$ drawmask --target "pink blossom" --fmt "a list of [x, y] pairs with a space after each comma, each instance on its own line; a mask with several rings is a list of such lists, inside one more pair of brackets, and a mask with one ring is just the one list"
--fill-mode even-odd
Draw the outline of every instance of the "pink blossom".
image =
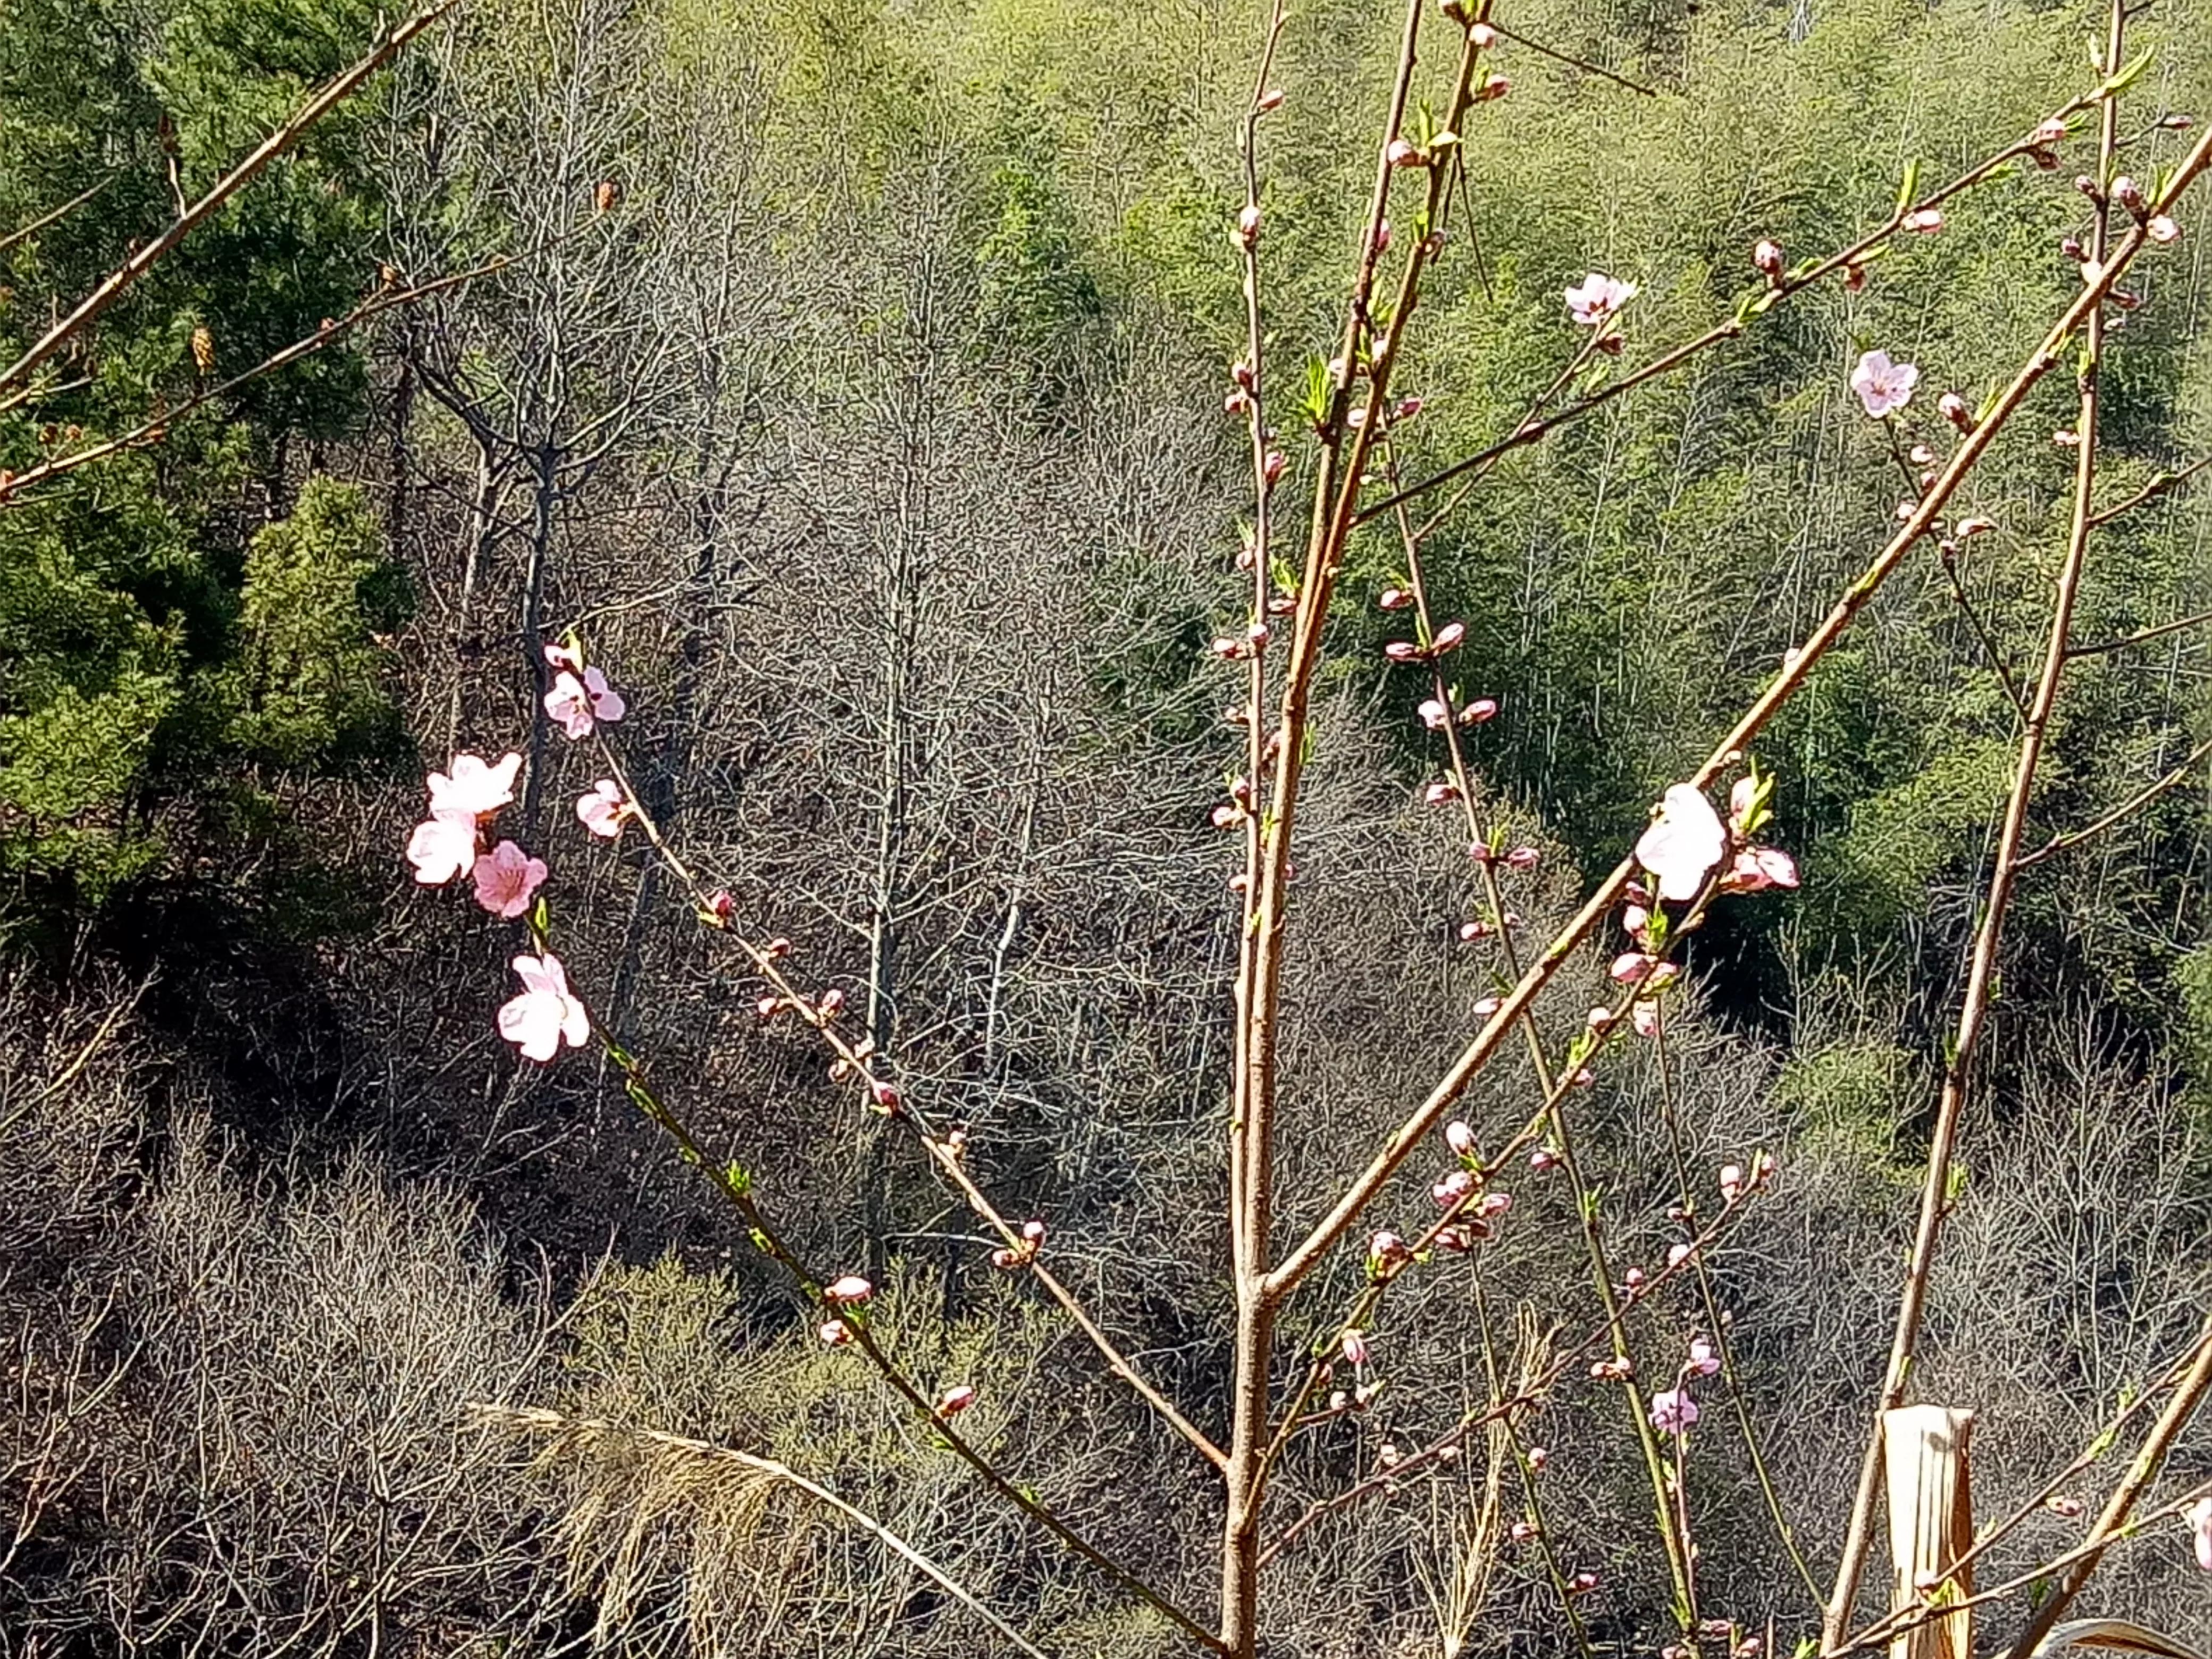
[[1729, 795], [1729, 827], [1733, 830], [1741, 832], [1753, 807], [1757, 792], [1756, 781], [1748, 775], [1736, 780], [1731, 786]]
[[1425, 790], [1425, 800], [1428, 805], [1434, 805], [1447, 804], [1462, 799], [1462, 793], [1456, 782], [1449, 780], [1436, 780], [1428, 784]]
[[1560, 1155], [1556, 1150], [1547, 1147], [1540, 1147], [1531, 1152], [1528, 1159], [1528, 1166], [1533, 1172], [1542, 1173], [1558, 1166], [1560, 1162]]
[[1442, 729], [1447, 723], [1449, 718], [1445, 704], [1437, 699], [1427, 699], [1419, 703], [1418, 711], [1425, 727], [1431, 730]]
[[1744, 1173], [1739, 1164], [1729, 1164], [1722, 1166], [1718, 1174], [1718, 1186], [1724, 1200], [1732, 1203], [1741, 1197], [1746, 1189]]
[[1348, 1329], [1342, 1334], [1340, 1345], [1340, 1352], [1345, 1361], [1357, 1368], [1366, 1364], [1370, 1358], [1370, 1351], [1362, 1332], [1356, 1329]]
[[1650, 1417], [1654, 1427], [1662, 1433], [1678, 1435], [1684, 1433], [1698, 1420], [1700, 1409], [1686, 1390], [1680, 1388], [1655, 1393], [1651, 1398]]
[[1486, 1019], [1496, 1014], [1503, 1006], [1503, 999], [1492, 995], [1477, 1000], [1471, 1008], [1470, 1012], [1478, 1018]]
[[624, 717], [627, 705], [621, 696], [611, 689], [603, 671], [593, 666], [586, 670], [580, 681], [574, 674], [565, 670], [557, 674], [552, 689], [543, 698], [547, 715], [558, 723], [571, 739], [580, 740], [592, 734], [596, 722], [616, 723]]
[[1916, 364], [1893, 362], [1886, 352], [1877, 349], [1863, 354], [1850, 376], [1850, 387], [1858, 396], [1869, 416], [1881, 419], [1909, 402], [1920, 373]]
[[1636, 844], [1635, 854], [1639, 863], [1656, 878], [1661, 899], [1683, 902], [1696, 897], [1707, 874], [1722, 858], [1727, 841], [1723, 826], [1698, 787], [1684, 782], [1668, 788], [1657, 816]]
[[1474, 1191], [1476, 1184], [1475, 1177], [1470, 1171], [1462, 1169], [1449, 1172], [1432, 1185], [1432, 1198], [1441, 1208], [1449, 1209], [1458, 1205]]
[[1464, 1158], [1471, 1154], [1475, 1146], [1475, 1136], [1470, 1126], [1462, 1121], [1455, 1120], [1446, 1126], [1444, 1135], [1448, 1146], [1455, 1155]]
[[1533, 847], [1523, 846], [1513, 848], [1505, 856], [1504, 862], [1514, 870], [1525, 871], [1534, 868], [1540, 861], [1540, 855], [1539, 850]]
[[1440, 657], [1452, 650], [1463, 640], [1467, 630], [1462, 621], [1452, 621], [1437, 629], [1429, 648], [1431, 656]]
[[833, 1348], [844, 1346], [852, 1341], [852, 1333], [849, 1328], [840, 1320], [830, 1320], [817, 1327], [817, 1335], [823, 1346]]
[[1048, 1235], [1048, 1225], [1042, 1219], [1034, 1218], [1024, 1221], [1021, 1231], [1024, 1243], [1033, 1250], [1042, 1244]]
[[1761, 240], [1755, 245], [1752, 253], [1752, 262], [1757, 270], [1771, 277], [1779, 275], [1784, 264], [1784, 254], [1778, 244], [1771, 240]]
[[1387, 147], [1385, 157], [1388, 165], [1395, 167], [1411, 167], [1422, 165], [1424, 159], [1420, 151], [1409, 141], [1401, 137], [1392, 139]]
[[1526, 1462], [1532, 1472], [1541, 1472], [1548, 1462], [1550, 1455], [1547, 1448], [1540, 1445], [1530, 1447], [1526, 1454]]
[[1800, 884], [1795, 860], [1787, 854], [1773, 848], [1747, 848], [1737, 853], [1722, 884], [1725, 890], [1750, 894], [1774, 887], [1794, 889]]
[[629, 808], [618, 785], [611, 779], [597, 780], [591, 793], [579, 797], [574, 805], [577, 817], [592, 836], [612, 840], [620, 836]]
[[1972, 415], [1963, 398], [1955, 392], [1947, 392], [1938, 400], [1938, 411], [1946, 421], [1963, 430], [1968, 428], [1972, 423]]
[[506, 919], [518, 918], [528, 911], [532, 896], [547, 877], [548, 868], [544, 861], [526, 854], [515, 842], [502, 840], [492, 852], [476, 860], [472, 872], [476, 899], [489, 913]]
[[1929, 208], [1913, 210], [1905, 215], [1899, 222], [1901, 228], [1910, 233], [1932, 234], [1942, 230], [1946, 223], [1941, 210]]
[[872, 1285], [866, 1279], [856, 1274], [848, 1274], [840, 1277], [823, 1288], [822, 1295], [824, 1301], [839, 1305], [858, 1304], [868, 1301], [874, 1294]]
[[2203, 1571], [2212, 1573], [2212, 1496], [2198, 1499], [2186, 1510], [2185, 1517], [2192, 1532], [2195, 1559]]
[[544, 645], [543, 653], [545, 662], [557, 672], [564, 670], [580, 672], [584, 665], [581, 653], [562, 641]]
[[414, 826], [404, 855], [415, 867], [415, 879], [421, 884], [447, 884], [473, 868], [477, 855], [477, 836], [474, 817], [459, 819], [436, 817]]
[[962, 1384], [947, 1389], [940, 1396], [936, 1405], [936, 1414], [942, 1419], [949, 1419], [966, 1410], [975, 1403], [978, 1396], [977, 1391], [972, 1385]]
[[1402, 1239], [1388, 1230], [1376, 1231], [1370, 1239], [1369, 1255], [1371, 1260], [1388, 1265], [1410, 1259], [1411, 1252]]
[[477, 755], [464, 753], [454, 756], [450, 775], [434, 772], [426, 775], [432, 816], [459, 820], [477, 820], [513, 802], [513, 786], [522, 759], [519, 754], [510, 752], [495, 765], [489, 765]]
[[1475, 725], [1486, 722], [1496, 715], [1498, 707], [1495, 700], [1488, 698], [1479, 698], [1469, 702], [1461, 712], [1459, 718], [1463, 724]]
[[1594, 326], [1619, 313], [1639, 290], [1635, 284], [1617, 280], [1596, 271], [1589, 271], [1581, 285], [1566, 289], [1564, 296], [1573, 321], [1579, 325]]
[[1501, 74], [1492, 74], [1487, 76], [1474, 92], [1475, 101], [1493, 101], [1508, 95], [1512, 86], [1510, 78]]
[[1509, 1537], [1513, 1543], [1521, 1544], [1531, 1542], [1540, 1535], [1535, 1524], [1526, 1521], [1520, 1521], [1513, 1523], [1509, 1529]]
[[1499, 1191], [1486, 1192], [1476, 1206], [1476, 1214], [1480, 1218], [1487, 1220], [1503, 1215], [1510, 1210], [1513, 1202], [1509, 1193]]
[[1631, 1016], [1632, 1028], [1638, 1036], [1647, 1038], [1656, 1036], [1661, 1030], [1660, 1006], [1655, 1000], [1645, 999], [1637, 1000], [1632, 1005]]
[[542, 1062], [551, 1060], [564, 1041], [568, 1047], [579, 1047], [590, 1036], [591, 1026], [586, 1009], [570, 992], [562, 964], [550, 950], [541, 957], [517, 955], [510, 964], [524, 983], [525, 991], [499, 1009], [496, 1024], [502, 1037], [515, 1045], [525, 1057]]
[[1684, 1368], [1686, 1372], [1711, 1376], [1720, 1370], [1721, 1363], [1710, 1340], [1702, 1337], [1692, 1340], [1688, 1346], [1688, 1353]]
[[1406, 608], [1414, 604], [1415, 599], [1413, 593], [1405, 589], [1393, 586], [1384, 588], [1377, 597], [1378, 608], [1387, 611], [1395, 611]]
[[1468, 31], [1468, 40], [1477, 51], [1487, 51], [1494, 46], [1498, 37], [1496, 29], [1487, 22], [1477, 22]]
[[2145, 224], [2145, 233], [2150, 240], [2161, 244], [2171, 244], [2180, 237], [2181, 232], [2177, 222], [2169, 216], [2159, 215], [2150, 218]]
[[1678, 1267], [1695, 1255], [1695, 1249], [1692, 1244], [1686, 1243], [1677, 1243], [1669, 1246], [1666, 1254], [1666, 1265], [1670, 1269]]

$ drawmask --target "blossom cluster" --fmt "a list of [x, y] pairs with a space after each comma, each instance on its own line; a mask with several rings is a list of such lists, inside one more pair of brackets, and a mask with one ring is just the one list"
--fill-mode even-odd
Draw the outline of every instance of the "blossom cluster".
[[[404, 852], [418, 884], [443, 886], [468, 877], [477, 904], [494, 917], [511, 921], [528, 916], [549, 874], [549, 866], [509, 838], [484, 849], [485, 831], [503, 808], [512, 804], [522, 757], [511, 750], [494, 763], [468, 751], [454, 755], [447, 771], [427, 773], [428, 816], [411, 830]], [[562, 1046], [580, 1047], [592, 1034], [588, 1012], [568, 986], [564, 965], [549, 948], [515, 956], [511, 962], [524, 990], [498, 1010], [497, 1030], [526, 1058], [542, 1062], [552, 1060]], [[573, 644], [545, 646], [544, 657], [556, 676], [542, 702], [547, 716], [573, 741], [590, 737], [599, 726], [621, 720], [627, 706], [600, 669], [586, 666]], [[634, 809], [614, 779], [602, 779], [574, 804], [576, 817], [593, 836], [615, 838]]]

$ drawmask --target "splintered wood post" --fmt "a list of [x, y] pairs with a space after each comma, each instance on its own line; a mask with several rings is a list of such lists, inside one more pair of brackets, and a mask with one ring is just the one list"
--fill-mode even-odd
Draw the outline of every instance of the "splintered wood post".
[[[1968, 1447], [1973, 1414], [1971, 1411], [1930, 1406], [1888, 1410], [1882, 1419], [1891, 1544], [1895, 1569], [1893, 1608], [1917, 1605], [1924, 1596], [1920, 1586], [1931, 1582], [1970, 1549], [1972, 1540]], [[1891, 1659], [1973, 1659], [1972, 1610], [1962, 1607], [1906, 1632], [1891, 1644]], [[1972, 1595], [1971, 1566], [1938, 1591], [1936, 1601], [1965, 1600]]]

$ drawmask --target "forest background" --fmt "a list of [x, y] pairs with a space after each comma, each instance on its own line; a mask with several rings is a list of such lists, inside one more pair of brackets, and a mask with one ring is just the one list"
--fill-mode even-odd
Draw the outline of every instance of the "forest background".
[[[597, 775], [547, 744], [539, 646], [572, 628], [623, 687], [639, 799], [699, 868], [846, 988], [903, 1089], [970, 1127], [978, 1162], [1162, 1386], [1218, 1425], [1228, 1304], [1219, 1181], [1236, 913], [1211, 812], [1237, 762], [1211, 644], [1243, 627], [1241, 429], [1220, 412], [1243, 347], [1237, 141], [1261, 35], [1260, 9], [1224, 0], [529, 0], [463, 5], [402, 52], [120, 298], [33, 402], [0, 410], [0, 463], [15, 477], [153, 421], [129, 447], [0, 498], [0, 1650], [10, 1653], [969, 1653], [996, 1639], [926, 1577], [835, 1515], [637, 1431], [781, 1459], [955, 1571], [1054, 1653], [1182, 1651], [1182, 1638], [994, 1508], [849, 1355], [590, 1052], [519, 1062], [494, 1029], [516, 925], [424, 892], [400, 856], [427, 769], [529, 749], [520, 831], [548, 852], [565, 954], [597, 1014], [732, 1149], [811, 1257], [852, 1264], [921, 1374], [978, 1390], [966, 1421], [1055, 1509], [1158, 1581], [1203, 1601], [1220, 1522], [1184, 1449], [1071, 1346], [918, 1162], [785, 1024], [634, 837], [588, 852], [568, 804]], [[1992, 451], [1970, 487], [1996, 528], [1948, 565], [1917, 555], [1760, 741], [1802, 890], [1719, 911], [1692, 944], [1670, 1085], [1646, 1054], [1601, 1074], [1586, 1102], [1589, 1160], [1608, 1190], [1663, 1194], [1674, 1178], [1658, 1101], [1693, 1102], [1692, 1161], [1769, 1149], [1783, 1172], [1717, 1271], [1785, 1537], [1743, 1448], [1717, 1436], [1699, 1468], [1705, 1589], [1745, 1628], [1807, 1632], [1854, 1475], [2069, 491], [2063, 374]], [[2081, 279], [2059, 247], [2083, 206], [2024, 163], [1912, 240], [1862, 291], [1809, 295], [1510, 461], [1427, 554], [1471, 694], [1496, 699], [1472, 764], [1513, 840], [1538, 850], [1512, 893], [1538, 938], [1639, 827], [1890, 530], [1899, 484], [1846, 378], [1867, 349], [1919, 364], [1934, 392], [1989, 387]], [[1559, 300], [1591, 269], [1638, 283], [1639, 342], [1685, 338], [1726, 319], [1771, 236], [1796, 257], [1847, 243], [1888, 210], [1909, 164], [1942, 178], [2032, 126], [2096, 77], [2083, 54], [2104, 14], [2018, 0], [1532, 0], [1508, 25], [1510, 90], [1463, 135], [1467, 215], [1401, 380], [1411, 471], [1507, 431], [1579, 343]], [[1916, 1390], [1979, 1412], [1977, 1488], [2008, 1502], [2064, 1462], [2212, 1299], [2212, 945], [2202, 771], [2024, 884]], [[1286, 1060], [1285, 1184], [1330, 1189], [1455, 1051], [1474, 1000], [1498, 988], [1471, 915], [1464, 838], [1424, 802], [1427, 680], [1384, 659], [1376, 595], [1398, 574], [1389, 542], [1358, 543], [1324, 676]], [[0, 11], [0, 343], [9, 358], [374, 39], [373, 9], [347, 0], [22, 0]], [[1273, 1568], [1273, 1650], [1290, 1655], [1572, 1650], [1553, 1586], [1530, 1551], [1461, 1578], [1482, 1460], [1334, 1514]], [[1334, 0], [1292, 11], [1277, 63], [1266, 253], [1284, 361], [1326, 357], [1358, 236], [1398, 10]], [[1286, 1502], [1341, 1486], [1478, 1395], [1522, 1288], [1559, 1276], [1572, 1207], [1532, 1174], [1474, 1283], [1430, 1297], [1389, 1337], [1395, 1388], [1314, 1436]], [[2035, 810], [2038, 840], [2081, 828], [2179, 767], [2212, 732], [2193, 627], [2076, 665]], [[2115, 500], [2212, 448], [2206, 234], [2188, 233], [2134, 275], [2106, 365], [2107, 486]], [[1577, 1379], [1545, 1402], [1546, 1508], [1600, 1646], [1657, 1651], [1668, 1591], [1604, 1401]], [[2103, 643], [2212, 605], [2212, 490], [2176, 489], [2099, 533], [2077, 636]], [[2156, 50], [2130, 94], [2143, 167], [2212, 112], [2212, 14], [2157, 0], [2129, 26]], [[2212, 1609], [2178, 1527], [2117, 1559], [2100, 1601], [2203, 1644]], [[550, 1448], [477, 1403], [562, 1413]], [[320, 348], [269, 374], [225, 383], [298, 339]], [[2212, 1431], [2192, 1430], [2177, 1468], [2212, 1474]], [[2046, 1510], [2027, 1541], [2060, 1547], [2078, 1522]], [[1494, 1118], [1518, 1085], [1486, 1077], [1474, 1100]]]

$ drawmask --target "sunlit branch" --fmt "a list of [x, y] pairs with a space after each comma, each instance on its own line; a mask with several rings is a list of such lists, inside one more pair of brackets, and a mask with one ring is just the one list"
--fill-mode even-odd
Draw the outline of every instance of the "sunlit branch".
[[665, 839], [658, 823], [644, 808], [619, 760], [602, 738], [599, 752], [628, 804], [627, 814], [637, 823], [662, 865], [686, 890], [699, 917], [731, 938], [782, 1002], [814, 1030], [868, 1095], [874, 1108], [909, 1127], [933, 1163], [979, 1217], [997, 1233], [1006, 1248], [1018, 1253], [1026, 1269], [1100, 1352], [1109, 1370], [1218, 1468], [1226, 1467], [1227, 1456], [1149, 1382], [1091, 1318], [1064, 1282], [1045, 1267], [1018, 1224], [997, 1208], [966, 1170], [961, 1150], [914, 1103], [906, 1100], [875, 1071], [873, 1053], [844, 1036], [830, 1015], [793, 983], [775, 955], [723, 921], [707, 888]]
[[267, 138], [158, 235], [104, 279], [83, 301], [55, 324], [0, 375], [0, 389], [16, 384], [102, 313], [138, 277], [166, 255], [191, 232], [393, 57], [405, 45], [452, 9], [458, 0], [437, 0], [437, 3], [399, 23], [380, 44], [311, 98], [292, 118]]
[[[1800, 687], [1920, 538], [1934, 525], [1954, 494], [2027, 394], [2058, 362], [2062, 347], [2125, 272], [2148, 238], [2140, 225], [2119, 243], [2095, 282], [2087, 283], [1977, 424], [1883, 550], [1838, 600], [1827, 617], [1787, 659], [1776, 677], [1695, 771], [1690, 781], [1702, 787], [1730, 765]], [[1540, 957], [1425, 1100], [1389, 1139], [1334, 1206], [1269, 1277], [1271, 1291], [1285, 1292], [1310, 1273], [1487, 1063], [1504, 1033], [1550, 981], [1567, 956], [1597, 928], [1636, 872], [1633, 860], [1623, 860]], [[2200, 139], [2172, 176], [2158, 205], [2169, 204], [2200, 175], [2212, 158], [2212, 138]]]

